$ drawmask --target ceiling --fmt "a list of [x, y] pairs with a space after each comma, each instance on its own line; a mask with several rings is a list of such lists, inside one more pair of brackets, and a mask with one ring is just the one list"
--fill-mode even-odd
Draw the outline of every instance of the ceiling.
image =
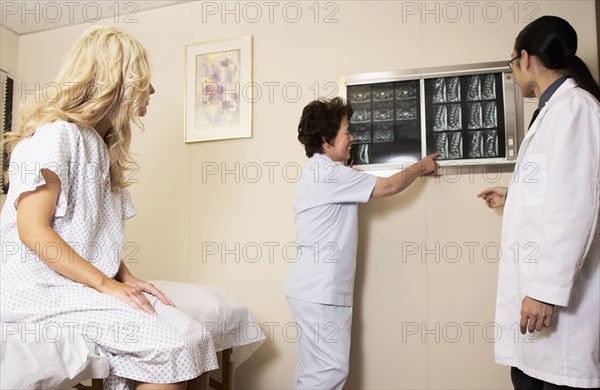
[[134, 22], [138, 13], [149, 9], [165, 7], [185, 2], [190, 0], [156, 1], [107, 0], [95, 1], [12, 1], [0, 0], [0, 24], [19, 35], [54, 29], [76, 24], [91, 23], [102, 20], [121, 21], [127, 21]]

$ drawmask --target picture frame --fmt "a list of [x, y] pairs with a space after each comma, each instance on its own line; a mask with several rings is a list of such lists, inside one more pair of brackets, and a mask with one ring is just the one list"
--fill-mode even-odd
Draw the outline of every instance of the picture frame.
[[184, 139], [185, 143], [252, 137], [252, 35], [232, 38], [217, 40], [186, 45], [185, 66], [185, 94]]

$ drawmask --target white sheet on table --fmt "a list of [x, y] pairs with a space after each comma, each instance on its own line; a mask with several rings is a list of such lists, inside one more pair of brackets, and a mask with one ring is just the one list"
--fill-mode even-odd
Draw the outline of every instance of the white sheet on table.
[[[78, 333], [64, 332], [59, 335], [52, 335], [54, 327], [31, 323], [25, 324], [1, 323], [0, 364], [0, 389], [67, 389], [84, 380], [91, 378], [105, 378], [109, 372], [108, 359], [96, 354], [94, 345], [88, 342]], [[176, 304], [178, 308], [203, 325], [206, 330], [212, 334], [217, 352], [233, 347], [233, 364], [235, 369], [248, 358], [262, 343], [266, 337], [246, 306], [242, 305], [222, 290], [211, 286], [165, 281], [152, 281], [162, 291]]]
[[176, 305], [182, 311], [204, 326], [205, 330], [212, 333], [216, 351], [220, 351], [233, 347], [233, 359], [235, 369], [248, 358], [262, 343], [266, 338], [262, 330], [251, 314], [248, 308], [234, 299], [221, 289], [205, 285], [167, 281], [151, 281], [155, 286], [169, 297]]
[[39, 324], [31, 324], [1, 323], [0, 366], [0, 389], [69, 389], [76, 384], [86, 379], [107, 377], [109, 370], [108, 358], [95, 354], [95, 348], [93, 344], [88, 344], [81, 334], [73, 332], [63, 332], [52, 326], [46, 326]]

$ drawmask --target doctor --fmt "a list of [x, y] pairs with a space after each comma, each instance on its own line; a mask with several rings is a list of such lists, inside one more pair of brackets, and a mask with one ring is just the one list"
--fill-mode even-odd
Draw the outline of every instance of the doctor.
[[353, 138], [348, 124], [354, 110], [339, 97], [328, 101], [313, 101], [304, 108], [298, 128], [298, 140], [304, 145], [308, 163], [298, 184], [294, 207], [298, 253], [297, 261], [291, 266], [285, 288], [285, 292], [299, 330], [298, 355], [295, 389], [341, 389], [345, 384], [349, 371], [349, 361], [352, 307], [358, 238], [358, 202], [365, 203], [371, 198], [378, 198], [397, 194], [411, 185], [419, 176], [435, 172], [437, 167], [435, 160], [439, 153], [428, 156], [404, 170], [386, 178], [378, 177], [345, 166], [345, 162], [350, 159], [350, 150]]
[[489, 188], [479, 194], [491, 208], [505, 206], [502, 234], [502, 255], [500, 263], [495, 322], [500, 326], [495, 346], [496, 363], [510, 366], [513, 385], [517, 389], [600, 388], [600, 239], [598, 226], [600, 187], [600, 90], [583, 61], [577, 55], [577, 34], [569, 23], [559, 17], [543, 16], [525, 27], [516, 39], [510, 65], [524, 97], [539, 97], [539, 105], [520, 150], [516, 166], [509, 188]]

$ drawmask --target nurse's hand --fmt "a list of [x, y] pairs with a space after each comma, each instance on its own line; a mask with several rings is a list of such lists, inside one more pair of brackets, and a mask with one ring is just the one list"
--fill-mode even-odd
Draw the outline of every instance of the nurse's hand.
[[552, 318], [555, 310], [554, 306], [531, 298], [527, 296], [522, 301], [520, 328], [521, 333], [524, 334], [528, 331], [532, 334], [535, 330], [540, 331], [544, 328], [550, 327], [552, 323]]
[[504, 206], [506, 198], [507, 188], [505, 187], [492, 187], [483, 191], [476, 196], [483, 198], [489, 208], [496, 208]]
[[438, 166], [437, 162], [434, 160], [436, 159], [440, 156], [440, 152], [437, 152], [427, 156], [418, 162], [420, 170], [421, 175], [435, 174], [437, 172]]

